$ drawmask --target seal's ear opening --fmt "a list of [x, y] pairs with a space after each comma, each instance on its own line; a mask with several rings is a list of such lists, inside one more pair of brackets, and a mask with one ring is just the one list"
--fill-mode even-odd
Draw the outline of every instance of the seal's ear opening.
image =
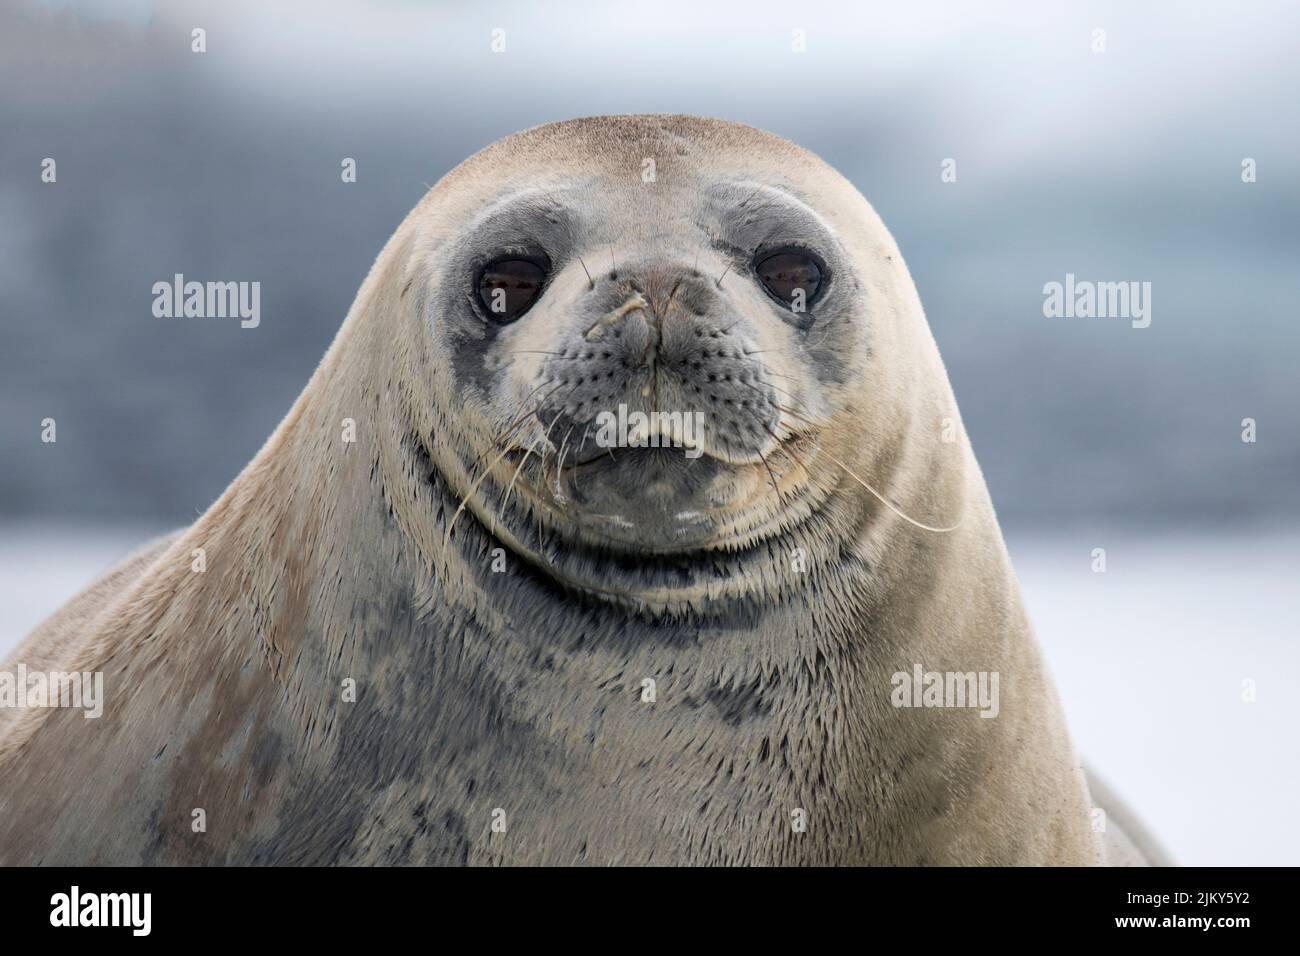
[[549, 264], [539, 257], [525, 258], [510, 256], [493, 259], [481, 270], [476, 284], [479, 301], [488, 316], [498, 324], [507, 324], [516, 320], [529, 310], [540, 295], [549, 271]]

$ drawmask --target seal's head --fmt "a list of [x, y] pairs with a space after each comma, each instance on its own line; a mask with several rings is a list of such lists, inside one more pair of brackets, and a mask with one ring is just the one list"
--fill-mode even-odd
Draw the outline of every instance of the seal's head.
[[844, 476], [826, 465], [888, 447], [898, 428], [881, 406], [900, 391], [896, 371], [872, 370], [872, 353], [898, 334], [899, 316], [920, 315], [910, 280], [887, 231], [854, 187], [815, 156], [778, 137], [736, 124], [684, 117], [638, 116], [580, 120], [541, 127], [501, 140], [449, 173], [407, 221], [414, 232], [407, 269], [432, 357], [429, 364], [448, 413], [437, 416], [432, 454], [473, 517], [534, 558], [547, 546], [563, 551], [542, 560], [553, 567], [581, 549], [607, 557], [741, 552], [801, 524], [827, 505]]

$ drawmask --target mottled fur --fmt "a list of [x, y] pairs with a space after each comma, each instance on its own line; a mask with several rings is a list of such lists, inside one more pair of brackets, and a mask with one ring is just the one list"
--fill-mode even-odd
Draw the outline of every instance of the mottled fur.
[[[261, 452], [195, 524], [137, 557], [38, 630], [14, 657], [105, 673], [106, 711], [98, 721], [69, 710], [32, 711], [10, 720], [0, 741], [0, 863], [234, 863], [1095, 864], [1107, 853], [1091, 826], [1088, 789], [1026, 616], [992, 508], [910, 277], [893, 241], [868, 204], [835, 171], [787, 141], [736, 124], [682, 117], [617, 117], [554, 124], [502, 140], [446, 175], [386, 244], [318, 371]], [[829, 460], [809, 454], [807, 469], [827, 494], [812, 519], [677, 567], [670, 555], [635, 564], [547, 570], [565, 549], [566, 520], [525, 486], [513, 517], [495, 518], [511, 468], [501, 465], [470, 500], [444, 547], [450, 520], [500, 435], [486, 430], [490, 411], [460, 391], [437, 335], [439, 308], [464, 294], [440, 267], [467, 222], [509, 190], [579, 184], [597, 193], [617, 177], [635, 189], [642, 156], [658, 156], [661, 181], [677, 167], [788, 187], [819, 212], [851, 258], [871, 328], [841, 353], [843, 386], [821, 422], [824, 448], [913, 516], [932, 523], [961, 522], [951, 534], [926, 533], [898, 518]], [[891, 707], [891, 675], [920, 663], [928, 669], [1001, 673], [1001, 715], [985, 720], [975, 711]], [[706, 247], [699, 269], [717, 276], [724, 260]], [[206, 810], [207, 832], [191, 832], [193, 809]], [[808, 571], [791, 571], [792, 549], [807, 553]], [[657, 702], [641, 701], [643, 679], [657, 682]], [[357, 702], [342, 701], [344, 679], [357, 680]], [[807, 833], [791, 828], [793, 810], [807, 811]], [[190, 570], [195, 548], [205, 549], [207, 571]], [[356, 421], [356, 443], [339, 438], [347, 418]], [[956, 442], [939, 440], [945, 418], [954, 422]], [[505, 832], [492, 832], [494, 809], [504, 810]], [[530, 515], [546, 533], [527, 540]], [[491, 571], [498, 546], [509, 568]], [[638, 593], [638, 574], [658, 582]]]

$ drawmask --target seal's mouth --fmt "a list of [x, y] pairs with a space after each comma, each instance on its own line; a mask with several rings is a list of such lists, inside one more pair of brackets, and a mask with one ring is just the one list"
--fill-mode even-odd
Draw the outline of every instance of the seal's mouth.
[[[487, 519], [473, 505], [479, 527], [525, 561], [539, 576], [569, 591], [649, 614], [696, 612], [749, 598], [767, 582], [790, 579], [785, 565], [801, 542], [827, 540], [833, 487], [810, 482], [789, 489], [778, 474], [779, 497], [772, 484], [758, 483], [750, 500], [698, 512], [672, 503], [671, 497], [657, 498], [654, 477], [647, 479], [640, 503], [603, 512], [564, 496], [571, 478], [592, 484], [600, 468], [626, 468], [628, 474], [656, 475], [656, 466], [687, 474], [720, 468], [746, 479], [754, 469], [702, 457], [693, 462], [666, 455], [664, 449], [615, 449], [618, 464], [596, 462], [567, 467], [556, 494], [555, 471], [548, 471], [549, 487], [542, 483], [542, 468], [526, 481], [521, 475], [508, 502]], [[806, 560], [812, 565], [827, 557], [813, 549]], [[793, 446], [816, 441], [813, 436], [800, 436]]]
[[582, 455], [516, 448], [507, 455], [517, 500], [529, 504], [529, 520], [542, 522], [557, 533], [596, 547], [614, 547], [634, 553], [679, 553], [687, 551], [728, 550], [747, 545], [761, 529], [776, 529], [802, 516], [814, 487], [809, 481], [807, 460], [816, 446], [816, 436], [803, 432], [789, 435], [752, 460], [728, 460], [707, 450], [689, 457], [681, 448], [651, 447], [613, 447]]

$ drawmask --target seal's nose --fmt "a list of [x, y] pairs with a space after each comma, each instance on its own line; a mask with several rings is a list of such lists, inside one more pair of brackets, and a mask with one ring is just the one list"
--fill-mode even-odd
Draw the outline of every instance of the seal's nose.
[[677, 340], [701, 323], [714, 306], [715, 294], [704, 277], [692, 267], [657, 262], [624, 271], [616, 277], [611, 275], [609, 282], [617, 284], [617, 294], [607, 299], [608, 307], [585, 331], [584, 340], [589, 343], [605, 341], [612, 336], [624, 337], [641, 366], [646, 366], [669, 339]]
[[764, 361], [752, 342], [750, 318], [713, 277], [665, 257], [620, 264], [620, 269], [594, 278], [578, 301], [573, 320], [551, 344], [539, 372], [544, 384], [551, 384], [536, 415], [565, 447], [575, 463], [584, 465], [608, 454], [597, 423], [602, 415], [661, 414], [688, 416], [699, 423], [692, 445], [721, 461], [749, 464], [760, 459], [762, 450], [770, 446], [779, 422], [776, 392], [766, 379]]

